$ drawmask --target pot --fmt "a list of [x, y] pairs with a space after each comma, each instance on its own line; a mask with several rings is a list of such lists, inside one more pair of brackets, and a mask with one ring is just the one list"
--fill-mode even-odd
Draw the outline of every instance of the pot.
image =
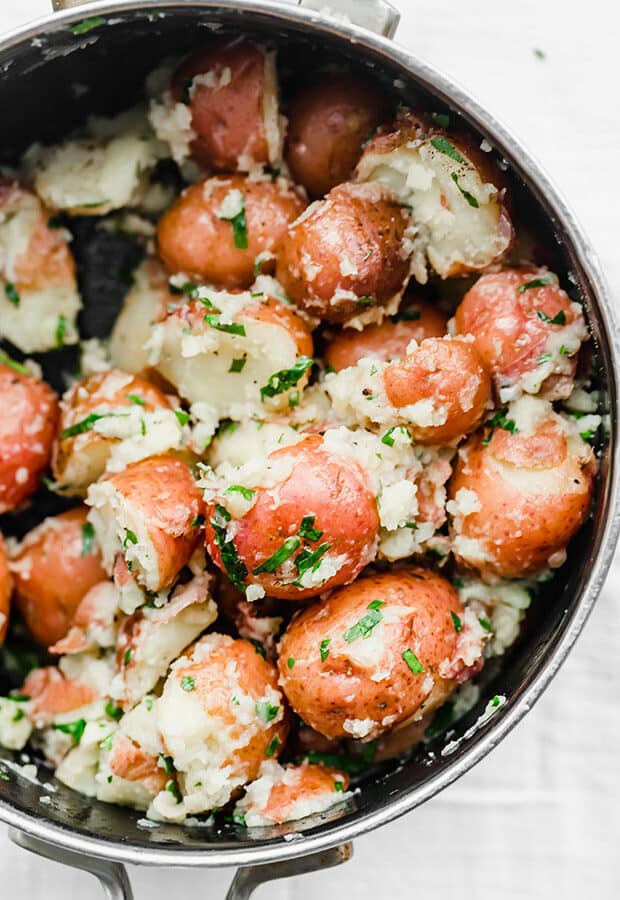
[[[591, 518], [571, 546], [568, 562], [553, 582], [553, 589], [530, 609], [521, 638], [504, 658], [492, 661], [482, 672], [480, 703], [456, 725], [448, 743], [440, 736], [403, 764], [390, 763], [369, 772], [352, 799], [324, 815], [300, 823], [292, 835], [289, 828], [255, 829], [242, 833], [237, 829], [193, 828], [168, 825], [147, 829], [136, 812], [99, 803], [68, 790], [42, 768], [35, 782], [25, 779], [14, 766], [18, 758], [4, 750], [2, 760], [18, 775], [0, 783], [0, 818], [10, 825], [12, 839], [21, 846], [55, 860], [87, 870], [100, 878], [108, 898], [130, 900], [131, 890], [123, 864], [202, 867], [239, 866], [228, 900], [248, 898], [258, 883], [340, 863], [351, 855], [351, 840], [410, 811], [455, 781], [497, 745], [535, 703], [567, 656], [594, 605], [610, 565], [620, 527], [618, 413], [619, 330], [598, 261], [573, 216], [545, 174], [502, 126], [460, 89], [392, 41], [399, 15], [385, 0], [332, 0], [332, 10], [321, 11], [322, 0], [300, 0], [299, 7], [268, 0], [122, 0], [90, 3], [77, 11], [80, 0], [53, 0], [58, 13], [0, 40], [0, 70], [5, 84], [0, 103], [3, 126], [2, 162], [12, 159], [34, 140], [57, 140], [91, 112], [108, 113], [128, 106], [146, 75], [163, 57], [190, 50], [219, 28], [254, 32], [282, 45], [283, 64], [310, 65], [317, 55], [345, 55], [392, 82], [403, 98], [416, 98], [436, 109], [459, 116], [505, 160], [514, 183], [517, 207], [531, 220], [558, 268], [568, 274], [586, 309], [593, 336], [594, 371], [609, 429], [600, 453], [600, 475]], [[507, 698], [491, 718], [480, 715], [494, 694]], [[90, 337], [103, 327], [96, 316]]]

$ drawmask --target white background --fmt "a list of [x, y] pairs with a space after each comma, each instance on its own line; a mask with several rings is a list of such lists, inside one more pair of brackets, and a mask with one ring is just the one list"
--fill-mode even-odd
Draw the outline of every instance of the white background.
[[[619, 558], [602, 597], [573, 654], [544, 698], [502, 746], [451, 789], [400, 821], [356, 842], [354, 861], [338, 869], [260, 888], [257, 900], [354, 898], [360, 900], [442, 899], [495, 900], [616, 900], [620, 895], [620, 606], [620, 562]], [[600, 256], [613, 289], [620, 289], [620, 232], [616, 205], [620, 200], [620, 53], [617, 6], [613, 0], [519, 0], [515, 3], [504, 0], [392, 0], [404, 10], [398, 39], [425, 60], [452, 76], [502, 120], [536, 155], [574, 207]], [[38, 859], [11, 845], [0, 825], [0, 896], [18, 900], [54, 900], [71, 897], [98, 898], [101, 891], [90, 877]], [[137, 899], [224, 897], [231, 872], [134, 869], [130, 872]], [[48, 12], [48, 0], [4, 0], [0, 14], [0, 32]], [[544, 61], [533, 55], [536, 47], [546, 52]]]

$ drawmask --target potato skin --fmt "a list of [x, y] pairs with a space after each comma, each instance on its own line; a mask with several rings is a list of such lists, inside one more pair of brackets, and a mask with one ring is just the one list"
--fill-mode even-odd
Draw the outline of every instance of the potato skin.
[[473, 435], [461, 449], [449, 489], [450, 498], [454, 501], [462, 488], [473, 492], [478, 498], [480, 509], [465, 516], [451, 515], [451, 527], [455, 555], [461, 563], [475, 569], [487, 577], [519, 578], [537, 573], [554, 564], [554, 554], [561, 565], [565, 547], [586, 520], [591, 502], [596, 466], [593, 454], [584, 462], [571, 453], [564, 434], [553, 420], [540, 424], [532, 435], [512, 434], [498, 427], [487, 445], [483, 444], [484, 434]]
[[99, 552], [94, 548], [84, 556], [83, 527], [86, 523], [87, 510], [83, 506], [47, 519], [24, 538], [19, 552], [11, 561], [15, 584], [15, 604], [33, 638], [43, 646], [49, 647], [67, 634], [75, 612], [81, 600], [94, 585], [106, 579]]
[[276, 276], [284, 287], [287, 294], [302, 310], [327, 322], [336, 323], [344, 322], [375, 307], [385, 307], [402, 293], [409, 273], [409, 253], [404, 235], [411, 222], [408, 213], [390, 194], [378, 186], [348, 183], [335, 187], [323, 201], [318, 202], [289, 227], [278, 254]]
[[32, 699], [32, 718], [40, 727], [51, 723], [55, 716], [70, 712], [94, 702], [98, 697], [97, 691], [91, 686], [74, 679], [67, 678], [55, 665], [32, 670], [27, 677], [20, 692]]
[[[122, 372], [118, 369], [112, 369], [102, 373], [95, 373], [73, 384], [62, 400], [60, 406], [61, 412], [52, 454], [52, 469], [54, 477], [63, 487], [63, 494], [83, 495], [89, 484], [97, 480], [104, 472], [111, 447], [118, 439], [105, 436], [92, 429], [79, 434], [63, 438], [63, 432], [85, 420], [100, 408], [130, 408], [136, 405], [135, 396], [145, 402], [139, 406], [146, 412], [169, 408], [169, 401], [163, 392], [140, 376]], [[78, 469], [82, 471], [83, 480], [75, 479]], [[114, 383], [117, 378], [119, 383], [116, 389]], [[84, 462], [82, 467], [79, 462], [81, 456]]]
[[312, 333], [307, 324], [295, 311], [273, 297], [268, 297], [265, 301], [245, 308], [238, 315], [239, 320], [252, 320], [281, 326], [292, 336], [296, 344], [299, 356], [313, 357], [314, 347]]
[[349, 180], [361, 155], [364, 142], [384, 117], [390, 101], [375, 82], [360, 73], [344, 73], [336, 77], [332, 74], [323, 76], [311, 84], [302, 88], [291, 101], [287, 111], [289, 122], [285, 153], [285, 157], [295, 181], [303, 185], [313, 199], [321, 198], [337, 185]]
[[[523, 286], [547, 273], [531, 266], [509, 269], [481, 276], [466, 294], [455, 315], [455, 322], [458, 333], [473, 335], [479, 353], [498, 387], [519, 382], [526, 374], [537, 368], [541, 357], [545, 352], [549, 337], [575, 322], [576, 313], [568, 296], [556, 283], [520, 291]], [[577, 355], [563, 357], [564, 377], [560, 386], [554, 378], [552, 399], [568, 397], [572, 391], [574, 374], [577, 364]], [[565, 325], [552, 324], [540, 317], [539, 312], [552, 319], [560, 314], [565, 317]]]
[[[292, 447], [279, 449], [268, 456], [274, 464], [290, 460], [292, 467], [289, 475], [272, 489], [257, 488], [255, 503], [244, 516], [234, 521], [234, 546], [248, 573], [245, 584], [260, 584], [269, 596], [287, 600], [301, 600], [316, 596], [328, 589], [352, 581], [375, 556], [379, 523], [376, 499], [370, 490], [365, 473], [354, 461], [326, 452], [322, 447], [322, 438], [318, 435], [311, 435]], [[329, 546], [321, 558], [346, 557], [337, 571], [326, 580], [307, 587], [294, 585], [299, 575], [291, 564], [303, 550], [314, 552], [325, 543]], [[314, 516], [313, 528], [322, 533], [315, 541], [301, 540], [285, 567], [280, 567], [274, 572], [253, 573], [281, 548], [285, 540], [296, 536], [303, 519], [308, 516]], [[217, 566], [226, 572], [214, 527], [215, 501], [209, 505], [206, 529], [206, 548]]]
[[[157, 583], [144, 583], [149, 590], [158, 591], [171, 585], [180, 571], [188, 562], [199, 540], [200, 530], [198, 525], [193, 525], [205, 511], [202, 496], [186, 463], [173, 456], [163, 455], [145, 459], [129, 465], [122, 471], [106, 477], [99, 484], [110, 485], [145, 523], [157, 562]], [[89, 503], [96, 506], [89, 492]]]
[[[206, 47], [196, 52], [179, 67], [173, 77], [171, 88], [172, 95], [177, 102], [185, 102], [188, 86], [196, 76], [212, 73], [213, 87], [203, 82], [195, 84], [190, 106], [192, 113], [192, 128], [197, 136], [191, 146], [193, 155], [203, 166], [214, 171], [231, 172], [248, 167], [250, 163], [259, 164], [274, 161], [266, 130], [264, 105], [267, 93], [276, 91], [276, 85], [267, 84], [266, 50], [250, 40], [227, 39], [213, 41]], [[230, 80], [225, 75], [227, 69]]]
[[[157, 233], [159, 253], [167, 269], [172, 273], [182, 272], [191, 277], [228, 289], [248, 289], [254, 281], [254, 265], [259, 254], [277, 252], [286, 232], [287, 226], [301, 214], [306, 204], [290, 183], [281, 178], [276, 181], [253, 181], [241, 175], [232, 175], [225, 178], [213, 178], [193, 184], [185, 190], [161, 218]], [[247, 249], [236, 247], [232, 222], [219, 218], [222, 204], [231, 191], [240, 191], [244, 198], [247, 229]], [[267, 275], [273, 272], [273, 262], [265, 261], [260, 270]]]
[[27, 499], [38, 487], [41, 475], [48, 465], [58, 416], [57, 396], [48, 385], [32, 376], [17, 372], [0, 361], [0, 394], [2, 398], [2, 407], [0, 411], [0, 514], [13, 510]]
[[[368, 741], [415, 716], [422, 716], [441, 704], [456, 686], [456, 680], [442, 676], [444, 661], [454, 659], [457, 649], [457, 635], [450, 613], [463, 616], [463, 608], [457, 593], [447, 580], [427, 569], [413, 568], [397, 572], [367, 575], [350, 585], [333, 592], [327, 600], [312, 605], [294, 617], [280, 642], [278, 663], [281, 685], [292, 707], [307, 724], [324, 736], [333, 739], [357, 736]], [[347, 643], [344, 634], [366, 616], [375, 600], [384, 604], [379, 610], [383, 618], [368, 637], [355, 637]], [[415, 675], [401, 655], [410, 649], [425, 670]], [[366, 724], [356, 733], [354, 722]]]
[[13, 587], [13, 579], [9, 567], [6, 549], [2, 536], [0, 534], [0, 647], [4, 642], [9, 625], [10, 604]]
[[398, 314], [378, 324], [369, 325], [361, 332], [351, 329], [342, 329], [329, 341], [324, 354], [325, 363], [336, 371], [355, 366], [360, 359], [371, 357], [379, 360], [388, 361], [404, 357], [408, 346], [412, 340], [419, 342], [427, 338], [444, 336], [447, 332], [447, 317], [430, 303], [416, 299], [411, 295], [406, 295]]
[[[230, 766], [246, 781], [252, 781], [257, 777], [261, 764], [266, 758], [266, 751], [276, 738], [278, 742], [273, 752], [276, 758], [285, 744], [290, 725], [290, 715], [287, 706], [282, 704], [283, 716], [269, 727], [258, 726], [247, 741], [247, 725], [239, 722], [231, 698], [236, 688], [258, 702], [270, 688], [280, 694], [276, 666], [263, 658], [249, 641], [214, 634], [207, 636], [206, 640], [214, 642], [214, 648], [205, 660], [193, 659], [191, 647], [186, 653], [187, 664], [177, 664], [169, 677], [179, 682], [184, 678], [194, 678], [195, 691], [191, 695], [196, 697], [204, 709], [221, 720], [231, 731], [234, 750], [222, 765]], [[200, 649], [200, 641], [194, 646]]]
[[489, 376], [473, 344], [456, 339], [446, 338], [428, 338], [402, 360], [390, 364], [383, 374], [388, 401], [397, 409], [425, 401], [431, 401], [435, 409], [445, 411], [445, 423], [424, 427], [412, 424], [408, 427], [415, 441], [422, 444], [450, 443], [473, 431], [483, 418], [491, 397], [491, 385]]

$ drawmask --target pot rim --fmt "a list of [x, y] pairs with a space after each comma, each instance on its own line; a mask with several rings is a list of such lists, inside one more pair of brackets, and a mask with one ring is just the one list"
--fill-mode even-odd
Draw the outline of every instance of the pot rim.
[[[620, 442], [617, 438], [617, 409], [611, 408], [613, 450], [610, 459], [607, 508], [599, 539], [600, 545], [582, 595], [558, 643], [527, 682], [528, 687], [487, 726], [486, 733], [442, 772], [402, 794], [380, 810], [359, 813], [351, 822], [324, 824], [319, 834], [305, 833], [289, 843], [281, 838], [227, 849], [190, 849], [162, 844], [155, 847], [127, 846], [112, 840], [88, 836], [49, 822], [32, 813], [21, 813], [0, 799], [0, 821], [50, 844], [111, 861], [141, 865], [199, 867], [243, 866], [270, 863], [306, 856], [340, 845], [394, 820], [417, 807], [461, 777], [501, 742], [538, 700], [560, 668], [577, 639], [599, 595], [612, 562], [620, 531]], [[509, 159], [514, 158], [528, 181], [542, 196], [568, 236], [576, 257], [590, 281], [596, 299], [600, 328], [607, 341], [612, 364], [609, 374], [612, 399], [619, 397], [620, 329], [601, 267], [591, 245], [560, 192], [540, 166], [508, 130], [455, 83], [397, 43], [353, 24], [333, 20], [313, 10], [274, 0], [114, 0], [98, 1], [49, 15], [10, 32], [0, 39], [0, 53], [44, 33], [51, 25], [72, 24], [98, 15], [152, 9], [214, 9], [261, 14], [277, 21], [304, 25], [317, 35], [323, 33], [380, 52], [406, 69], [412, 77], [465, 115], [482, 132], [490, 135], [493, 143]]]

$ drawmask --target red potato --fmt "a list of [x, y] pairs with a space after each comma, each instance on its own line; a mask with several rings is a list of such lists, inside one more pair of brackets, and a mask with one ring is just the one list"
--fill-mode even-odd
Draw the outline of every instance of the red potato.
[[306, 436], [299, 444], [271, 452], [267, 458], [266, 478], [271, 486], [257, 486], [250, 491], [251, 505], [241, 516], [233, 517], [226, 507], [232, 503], [230, 485], [219, 485], [213, 490], [208, 489], [209, 501], [206, 530], [207, 549], [214, 562], [239, 586], [257, 585], [270, 596], [287, 600], [301, 600], [316, 596], [334, 587], [351, 582], [376, 555], [379, 524], [376, 498], [370, 489], [368, 477], [358, 463], [325, 449], [320, 435]]
[[270, 760], [263, 764], [258, 779], [247, 787], [244, 798], [235, 806], [235, 814], [243, 816], [246, 826], [257, 827], [287, 823], [324, 812], [341, 800], [350, 782], [346, 774], [330, 767], [305, 763], [283, 767]]
[[268, 256], [277, 252], [286, 233], [287, 226], [304, 211], [306, 204], [291, 183], [282, 178], [276, 180], [256, 180], [239, 174], [197, 182], [187, 188], [160, 219], [157, 232], [159, 253], [167, 269], [172, 273], [181, 273], [227, 289], [250, 288], [255, 278], [254, 266], [260, 254], [268, 254], [261, 266], [263, 273], [271, 274], [275, 266]]
[[172, 666], [157, 707], [157, 721], [166, 753], [172, 757], [174, 765], [181, 778], [181, 787], [187, 812], [208, 810], [225, 804], [236, 788], [256, 778], [264, 759], [277, 758], [285, 743], [289, 728], [289, 712], [278, 686], [276, 665], [262, 658], [250, 642], [218, 634], [209, 634], [199, 641]]
[[324, 357], [325, 363], [336, 371], [355, 366], [362, 358], [371, 358], [386, 361], [403, 358], [412, 339], [419, 343], [427, 338], [444, 336], [447, 332], [447, 317], [434, 306], [427, 302], [418, 300], [410, 294], [406, 294], [398, 313], [380, 324], [369, 325], [361, 332], [351, 329], [344, 329], [336, 334], [329, 342], [325, 350]]
[[390, 101], [377, 83], [360, 73], [329, 73], [302, 88], [292, 99], [287, 111], [289, 121], [285, 152], [285, 156], [294, 180], [304, 186], [312, 198], [321, 198], [337, 185], [349, 180], [361, 155], [364, 142], [385, 117], [386, 112], [390, 107]]
[[4, 642], [9, 624], [10, 604], [13, 587], [13, 581], [9, 566], [6, 550], [2, 536], [0, 534], [0, 647]]
[[491, 396], [490, 378], [473, 344], [456, 339], [444, 338], [428, 338], [402, 360], [391, 364], [384, 370], [383, 379], [388, 402], [397, 410], [397, 416], [407, 413], [408, 427], [415, 442], [421, 444], [439, 444], [450, 443], [473, 431], [483, 418]]
[[411, 224], [409, 214], [392, 194], [379, 186], [348, 183], [335, 187], [325, 199], [314, 204], [290, 226], [277, 255], [276, 277], [282, 284], [287, 294], [302, 310], [327, 322], [340, 323], [364, 315], [364, 320], [381, 320], [383, 314], [395, 312], [409, 275], [409, 265], [412, 246], [407, 231]]
[[139, 783], [151, 797], [164, 790], [168, 779], [165, 769], [160, 766], [158, 757], [151, 755], [128, 737], [123, 734], [115, 737], [108, 761], [108, 766], [113, 776], [130, 782]]
[[43, 206], [36, 194], [13, 180], [0, 177], [0, 244], [3, 248], [0, 266], [0, 334], [26, 353], [47, 351], [59, 345], [75, 343], [78, 337], [75, 325], [75, 318], [81, 306], [75, 275], [75, 264], [69, 249], [67, 232], [63, 229], [49, 227], [50, 211]]
[[222, 172], [249, 171], [256, 165], [278, 162], [282, 155], [283, 136], [279, 114], [278, 88], [274, 54], [253, 41], [236, 38], [216, 39], [182, 63], [173, 76], [171, 90], [174, 99], [178, 102], [189, 102], [192, 115], [191, 126], [196, 135], [190, 147], [196, 160], [208, 169]]
[[[63, 494], [83, 496], [89, 485], [96, 481], [105, 471], [115, 446], [122, 440], [121, 434], [126, 438], [148, 439], [148, 430], [143, 424], [145, 414], [161, 411], [168, 412], [174, 426], [174, 421], [169, 399], [163, 392], [143, 378], [117, 369], [112, 369], [106, 372], [93, 374], [73, 384], [61, 401], [61, 413], [52, 455], [52, 470]], [[153, 447], [147, 440], [143, 440], [144, 450], [140, 455], [152, 455]]]
[[394, 123], [381, 128], [366, 147], [356, 170], [356, 179], [361, 182], [378, 184], [393, 192], [402, 203], [410, 207], [413, 223], [417, 230], [412, 271], [419, 283], [425, 283], [428, 277], [427, 264], [443, 279], [479, 271], [500, 260], [509, 252], [514, 234], [507, 208], [503, 175], [494, 163], [492, 155], [484, 153], [466, 135], [443, 133], [422, 116], [409, 109], [401, 108]]
[[99, 698], [100, 694], [93, 685], [75, 678], [68, 677], [59, 669], [53, 666], [33, 670], [27, 677], [21, 689], [20, 693], [32, 699], [30, 714], [32, 719], [39, 728], [51, 724], [55, 717], [77, 710], [94, 702]]
[[10, 564], [15, 579], [15, 604], [32, 636], [41, 646], [49, 647], [64, 638], [69, 629], [78, 606], [87, 593], [106, 577], [99, 550], [93, 541], [92, 530], [87, 523], [87, 511], [83, 506], [49, 518], [26, 535]]
[[[449, 490], [453, 550], [458, 560], [486, 577], [519, 578], [562, 565], [566, 558], [565, 547], [587, 518], [591, 502], [596, 466], [593, 450], [576, 435], [568, 437], [563, 422], [550, 408], [527, 431], [521, 426], [516, 434], [500, 427], [472, 436], [461, 449]], [[509, 411], [505, 416], [509, 422], [521, 421]], [[524, 399], [518, 403], [536, 403], [548, 406], [544, 402]]]
[[[200, 289], [200, 299], [192, 300], [170, 314], [156, 329], [157, 349], [153, 361], [157, 371], [191, 403], [202, 403], [203, 413], [208, 406], [213, 432], [222, 418], [242, 419], [288, 409], [291, 401], [297, 399], [308, 382], [312, 365], [313, 343], [309, 327], [293, 309], [264, 293], [237, 292], [229, 293]], [[296, 378], [276, 390], [269, 387], [274, 376], [300, 365]]]
[[465, 611], [456, 591], [447, 580], [429, 570], [412, 568], [394, 573], [368, 575], [330, 595], [326, 601], [314, 604], [293, 618], [280, 643], [278, 664], [281, 685], [295, 712], [316, 731], [332, 739], [349, 737], [370, 740], [407, 721], [424, 716], [443, 703], [456, 686], [460, 637], [455, 628], [453, 614], [462, 624]]
[[50, 653], [61, 655], [69, 655], [97, 649], [114, 647], [117, 639], [117, 625], [116, 620], [119, 613], [118, 603], [119, 597], [115, 585], [107, 580], [97, 584], [86, 593], [76, 609], [69, 629], [64, 637], [48, 648]]
[[0, 354], [0, 394], [2, 401], [0, 412], [0, 514], [13, 510], [26, 500], [39, 486], [41, 475], [48, 466], [58, 415], [57, 395], [45, 383], [32, 376], [27, 369]]
[[505, 399], [513, 399], [516, 391], [524, 390], [529, 393], [539, 393], [547, 399], [563, 399], [569, 397], [573, 389], [580, 343], [588, 338], [581, 305], [573, 302], [557, 283], [556, 277], [544, 269], [529, 266], [483, 275], [466, 294], [456, 312], [455, 322], [458, 333], [473, 335], [479, 353], [494, 379], [498, 391], [511, 394]]
[[89, 489], [86, 502], [91, 508], [89, 519], [93, 525], [101, 548], [105, 567], [111, 574], [117, 556], [123, 556], [137, 580], [149, 591], [156, 592], [171, 586], [181, 570], [189, 561], [200, 537], [200, 522], [205, 510], [202, 496], [186, 463], [173, 456], [161, 455], [130, 464], [122, 471], [109, 476], [92, 485]]

